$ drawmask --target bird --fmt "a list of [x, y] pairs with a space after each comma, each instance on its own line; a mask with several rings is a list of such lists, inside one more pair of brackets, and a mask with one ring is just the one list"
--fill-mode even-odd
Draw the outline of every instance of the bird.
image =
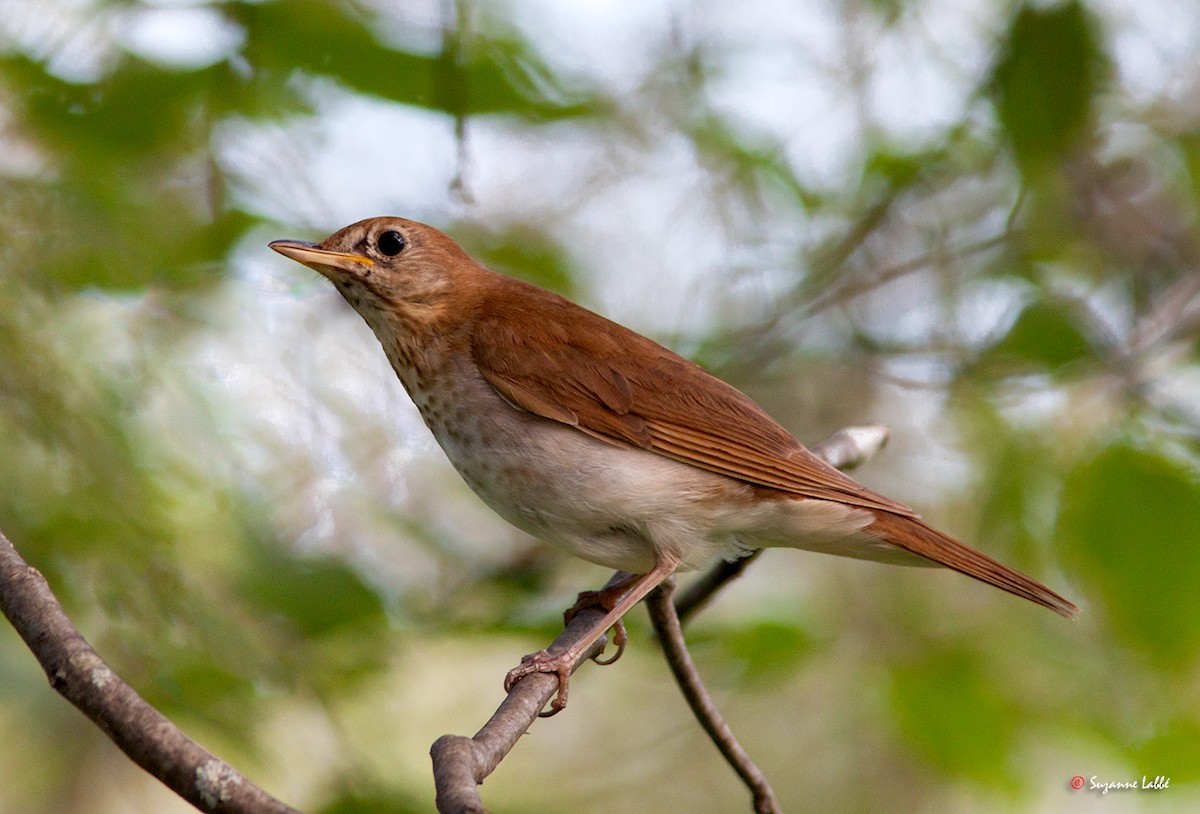
[[571, 666], [622, 619], [627, 611], [672, 575], [763, 548], [788, 547], [894, 564], [944, 566], [1070, 617], [1078, 607], [1046, 586], [931, 527], [909, 506], [870, 490], [817, 457], [747, 395], [657, 342], [545, 289], [484, 267], [440, 229], [401, 217], [375, 217], [348, 225], [318, 243], [276, 239], [269, 248], [322, 274], [371, 328], [399, 379], [444, 453], [465, 482], [491, 509], [517, 528], [583, 559], [626, 573], [610, 589], [592, 594], [606, 613], [575, 645], [553, 655], [544, 650], [525, 656], [505, 678], [506, 690], [531, 672], [554, 673], [560, 681], [550, 712], [565, 707]]

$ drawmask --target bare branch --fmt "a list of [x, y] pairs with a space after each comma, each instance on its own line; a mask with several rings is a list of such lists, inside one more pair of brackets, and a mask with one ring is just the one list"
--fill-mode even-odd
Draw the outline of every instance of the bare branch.
[[[480, 814], [485, 811], [477, 787], [493, 771], [521, 737], [538, 718], [540, 712], [558, 689], [558, 679], [554, 674], [535, 673], [523, 677], [513, 688], [487, 723], [471, 738], [447, 734], [441, 737], [431, 746], [436, 793], [436, 804], [439, 814]], [[577, 612], [563, 631], [547, 649], [552, 654], [565, 650], [585, 635], [606, 613], [601, 607], [588, 607]], [[572, 673], [586, 660], [602, 652], [606, 641], [602, 638], [571, 667]], [[609, 581], [610, 586], [624, 575], [619, 572]]]
[[[736, 561], [721, 561], [692, 584], [677, 600], [673, 599], [674, 581], [666, 583], [647, 598], [648, 610], [666, 659], [680, 689], [700, 724], [753, 795], [754, 811], [760, 814], [776, 814], [781, 809], [765, 776], [740, 745], [709, 695], [687, 650], [682, 631], [682, 621], [701, 610], [721, 588], [738, 577], [762, 552], [756, 551]], [[881, 424], [842, 428], [812, 448], [812, 452], [836, 468], [853, 469], [873, 457], [887, 443], [888, 431]]]
[[673, 596], [675, 584], [673, 578], [664, 583], [646, 598], [650, 617], [671, 670], [685, 698], [701, 725], [751, 792], [753, 799], [754, 811], [758, 814], [780, 814], [781, 810], [768, 780], [739, 743], [704, 686], [685, 644], [679, 618], [676, 614]]
[[889, 432], [886, 427], [876, 424], [846, 427], [835, 432], [824, 440], [814, 445], [810, 449], [814, 454], [833, 466], [844, 471], [853, 470], [873, 458], [886, 444], [889, 438]]
[[201, 811], [228, 814], [298, 814], [187, 737], [181, 730], [144, 700], [106, 665], [69, 619], [41, 574], [23, 560], [8, 539], [0, 532], [0, 608], [43, 667], [52, 687], [95, 723], [132, 760]]

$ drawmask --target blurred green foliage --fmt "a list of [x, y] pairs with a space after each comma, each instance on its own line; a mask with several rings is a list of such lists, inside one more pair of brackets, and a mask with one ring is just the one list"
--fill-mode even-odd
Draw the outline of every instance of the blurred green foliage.
[[1094, 358], [1095, 354], [1090, 341], [1083, 333], [1082, 321], [1077, 313], [1073, 313], [1070, 302], [1057, 303], [1044, 299], [1031, 303], [1022, 309], [1019, 315], [1003, 338], [989, 349], [985, 357], [1001, 363], [1024, 368], [1032, 372], [1045, 372], [1054, 373], [1075, 362]]
[[[1193, 468], [1174, 460], [1167, 449], [1139, 448], [1117, 443], [1103, 447], [1093, 459], [1081, 461], [1068, 475], [1064, 487], [1058, 537], [1071, 570], [1100, 597], [1115, 638], [1126, 646], [1140, 651], [1163, 668], [1190, 670], [1200, 649], [1200, 630], [1194, 622], [1200, 615], [1200, 593], [1193, 589], [1200, 583], [1200, 546], [1189, 543], [1200, 540], [1200, 483]], [[1171, 597], [1169, 602], [1151, 601], [1156, 596]]]
[[411, 812], [423, 812], [428, 810], [428, 804], [422, 801], [407, 799], [401, 796], [380, 792], [374, 794], [357, 792], [351, 792], [336, 798], [329, 804], [319, 809], [317, 814], [407, 814]]
[[[405, 422], [402, 392], [361, 385], [389, 375], [366, 333], [336, 333], [343, 311], [310, 301], [296, 269], [263, 278], [266, 239], [344, 225], [322, 221], [321, 140], [311, 129], [347, 98], [363, 111], [417, 113], [441, 123], [466, 191], [421, 189], [452, 233], [485, 263], [575, 297], [633, 284], [640, 314], [682, 314], [669, 341], [749, 391], [806, 439], [859, 420], [897, 422], [895, 443], [863, 476], [969, 541], [1056, 586], [1085, 609], [1072, 625], [951, 577], [773, 551], [757, 596], [735, 587], [695, 628], [701, 662], [792, 809], [816, 801], [826, 810], [1066, 810], [1069, 776], [1172, 776], [1170, 792], [1121, 799], [1138, 810], [1197, 801], [1200, 709], [1193, 692], [1200, 644], [1200, 322], [1197, 223], [1200, 143], [1190, 91], [1136, 92], [1117, 43], [1148, 33], [1083, 2], [998, 4], [988, 24], [960, 32], [956, 49], [987, 56], [961, 71], [962, 110], [934, 125], [904, 129], [873, 113], [882, 81], [868, 56], [898, 45], [924, 52], [929, 2], [819, 3], [838, 48], [822, 69], [798, 60], [808, 50], [761, 21], [739, 43], [713, 4], [694, 3], [641, 45], [627, 20], [609, 45], [634, 81], [580, 59], [557, 25], [579, 13], [457, 1], [433, 16], [383, 4], [285, 0], [196, 4], [237, 36], [205, 65], [154, 59], [120, 36], [160, 6], [140, 3], [16, 3], [0, 23], [0, 527], [49, 580], [87, 636], [136, 688], [200, 739], [297, 805], [329, 814], [429, 810], [428, 744], [442, 732], [479, 726], [498, 700], [498, 665], [543, 645], [573, 592], [603, 580], [490, 522]], [[606, 675], [581, 676], [572, 713], [536, 727], [484, 788], [497, 810], [741, 810], [745, 796], [730, 775], [704, 768], [712, 747], [677, 716], [663, 672], [632, 677], [624, 695], [585, 706], [613, 683]], [[0, 731], [13, 748], [0, 751], [0, 813], [130, 810], [93, 799], [110, 775], [126, 794], [143, 782], [82, 719], [53, 700], [15, 636], [0, 633]], [[768, 87], [775, 73], [853, 106], [838, 169], [814, 173], [808, 140], [829, 111], [798, 109], [782, 130], [758, 123], [764, 107], [789, 108], [795, 87]], [[415, 126], [387, 134], [388, 153], [341, 157], [345, 166], [380, 166], [373, 201], [433, 153]], [[666, 274], [682, 255], [706, 276], [693, 290]], [[587, 749], [588, 770], [565, 758]]]
[[1014, 783], [1007, 766], [1007, 756], [1014, 747], [1014, 737], [1022, 714], [1004, 694], [1004, 688], [986, 673], [975, 653], [930, 650], [921, 654], [915, 663], [899, 665], [893, 674], [892, 700], [899, 730], [934, 768], [948, 775], [968, 778], [976, 782], [991, 784], [1003, 781]]
[[1045, 7], [1025, 4], [1017, 13], [1004, 39], [999, 60], [994, 69], [992, 90], [998, 116], [1020, 167], [1027, 178], [1035, 180], [1069, 156], [1080, 140], [1089, 134], [1094, 123], [1093, 109], [1102, 90], [1104, 51], [1093, 18], [1082, 1], [1071, 1]]

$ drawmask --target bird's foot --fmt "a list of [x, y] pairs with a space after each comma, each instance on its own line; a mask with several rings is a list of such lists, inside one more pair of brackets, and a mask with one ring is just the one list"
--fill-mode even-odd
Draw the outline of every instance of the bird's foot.
[[[539, 713], [542, 718], [548, 718], [563, 711], [571, 679], [571, 671], [580, 653], [573, 647], [557, 653], [543, 650], [522, 657], [521, 662], [504, 677], [504, 692], [511, 693], [517, 682], [536, 672], [546, 672], [558, 676], [558, 691], [550, 703], [550, 710]], [[589, 607], [599, 607], [607, 612], [612, 610], [621, 596], [611, 597], [603, 591], [584, 591], [575, 603], [563, 615], [564, 624], [570, 624], [577, 613]], [[592, 659], [596, 664], [613, 664], [625, 650], [625, 645], [629, 640], [629, 634], [625, 632], [625, 623], [619, 619], [612, 624], [612, 643], [617, 646], [617, 652], [612, 654], [612, 658], [602, 659], [601, 655], [604, 651], [604, 640], [600, 639], [600, 649], [593, 654]], [[604, 633], [603, 627], [593, 632], [597, 637]]]
[[619, 573], [602, 591], [581, 593], [576, 605], [566, 612], [567, 623], [584, 608], [597, 605], [606, 610], [605, 615], [564, 650], [551, 655], [546, 649], [523, 657], [521, 663], [507, 674], [504, 683], [506, 691], [511, 692], [519, 680], [533, 673], [552, 673], [558, 677], [557, 693], [551, 700], [549, 711], [540, 713], [542, 717], [552, 716], [566, 707], [570, 675], [575, 663], [611, 629], [618, 646], [617, 654], [607, 662], [615, 661], [623, 651], [627, 638], [621, 619], [630, 608], [671, 575], [680, 562], [677, 558], [666, 558], [656, 564], [652, 570], [643, 575]]
[[582, 610], [599, 607], [607, 612], [611, 611], [629, 591], [631, 587], [638, 579], [638, 575], [627, 573], [619, 575], [602, 589], [582, 591], [577, 596], [575, 604], [564, 612], [564, 625], [569, 625], [573, 618]]
[[[628, 591], [630, 582], [637, 578], [633, 574], [630, 577], [598, 591], [584, 591], [579, 593], [575, 604], [564, 612], [564, 625], [569, 625], [576, 615], [583, 610], [597, 607], [609, 613]], [[612, 628], [613, 635], [611, 640], [617, 649], [611, 658], [601, 658], [603, 648], [590, 658], [598, 665], [609, 665], [618, 660], [624, 652], [629, 637], [622, 620], [618, 619]]]
[[508, 672], [504, 681], [505, 691], [511, 693], [517, 682], [526, 676], [536, 673], [547, 673], [556, 675], [558, 679], [558, 688], [550, 703], [549, 710], [540, 712], [538, 717], [550, 717], [564, 709], [567, 703], [570, 673], [576, 656], [568, 650], [553, 655], [544, 649], [522, 657], [520, 664]]

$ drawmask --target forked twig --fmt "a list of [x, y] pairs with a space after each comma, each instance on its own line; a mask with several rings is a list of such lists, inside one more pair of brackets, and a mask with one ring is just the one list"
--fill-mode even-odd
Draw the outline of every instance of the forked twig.
[[703, 684], [687, 649], [673, 600], [674, 578], [670, 578], [645, 599], [650, 617], [669, 665], [683, 695], [702, 726], [719, 750], [752, 793], [754, 810], [758, 814], [781, 814], [781, 810], [767, 778], [739, 743]]
[[[120, 679], [104, 662], [73, 625], [41, 574], [22, 559], [7, 538], [0, 532], [0, 609], [24, 640], [45, 671], [53, 688], [96, 723], [129, 757], [201, 811], [240, 814], [299, 814], [194, 742]], [[496, 768], [558, 688], [557, 676], [536, 673], [521, 680], [475, 737], [443, 736], [432, 747], [438, 810], [443, 813], [484, 812], [477, 785]], [[678, 654], [671, 658], [673, 670], [681, 653], [689, 666], [678, 619], [693, 613], [748, 565], [748, 559], [715, 569], [680, 598], [678, 615], [670, 609], [670, 591], [655, 595], [651, 603], [657, 628], [661, 619], [676, 632], [660, 636], [666, 648], [673, 637]], [[886, 441], [886, 431], [877, 426], [843, 430], [813, 449], [831, 464], [846, 468], [870, 457]], [[605, 612], [598, 607], [580, 610], [549, 649], [553, 652], [566, 648], [583, 635]], [[735, 765], [755, 794], [757, 812], [777, 811], [777, 806], [760, 772], [747, 759]], [[737, 744], [708, 699], [712, 713], [700, 718], [724, 752]], [[603, 638], [575, 666], [603, 650]], [[692, 680], [702, 699], [707, 698], [691, 666]]]

